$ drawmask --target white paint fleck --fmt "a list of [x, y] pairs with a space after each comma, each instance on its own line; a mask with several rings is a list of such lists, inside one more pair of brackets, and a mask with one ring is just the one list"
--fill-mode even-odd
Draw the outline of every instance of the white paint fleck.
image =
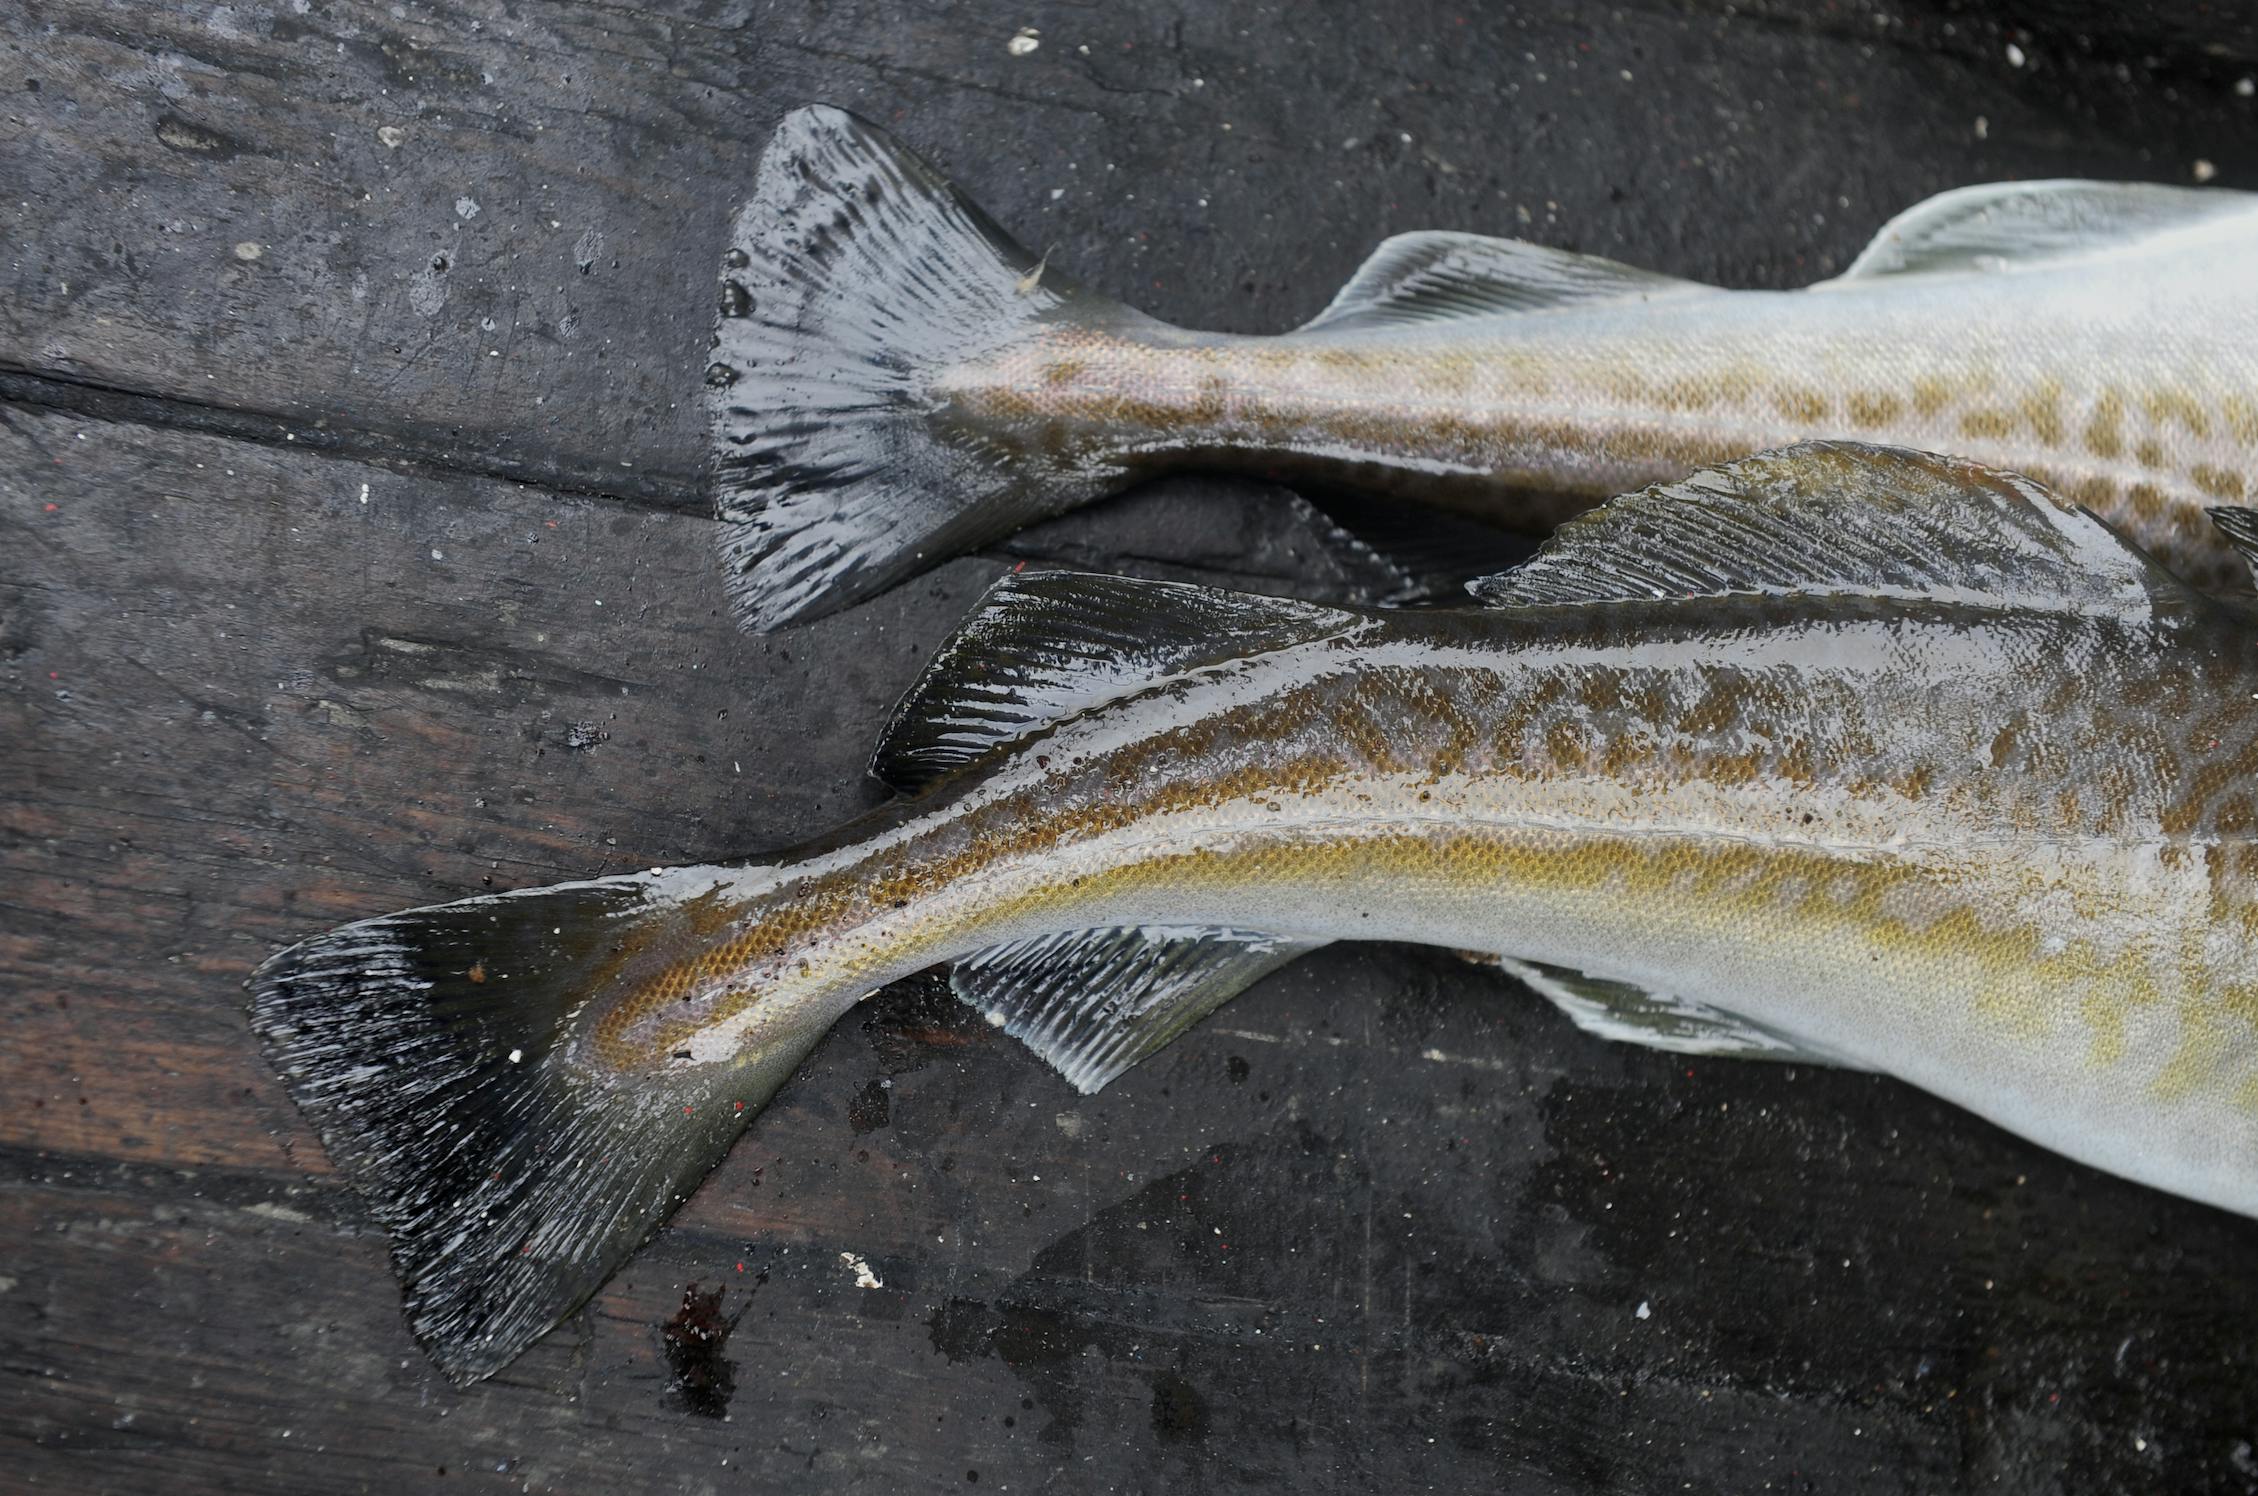
[[456, 199], [454, 209], [459, 219], [468, 221], [479, 215], [482, 206], [474, 199], [468, 196], [461, 196]]
[[250, 262], [259, 260], [263, 254], [263, 246], [255, 241], [240, 241], [233, 246], [233, 255], [241, 261]]
[[0, 1294], [4, 1294], [13, 1290], [18, 1284], [19, 1280], [12, 1276], [0, 1275]]
[[2208, 183], [2216, 177], [2217, 169], [2214, 163], [2207, 159], [2198, 158], [2192, 165], [2192, 176], [2197, 183]]
[[1055, 1115], [1054, 1120], [1056, 1126], [1061, 1133], [1071, 1139], [1079, 1139], [1085, 1130], [1086, 1122], [1080, 1114], [1071, 1112], [1062, 1112]]
[[446, 285], [441, 273], [428, 264], [413, 273], [409, 278], [408, 297], [412, 309], [421, 316], [428, 317], [435, 315], [445, 304], [447, 297]]
[[575, 266], [583, 274], [590, 273], [603, 251], [605, 241], [603, 233], [591, 226], [577, 240], [574, 249]]
[[398, 126], [386, 125], [378, 128], [376, 134], [378, 141], [387, 148], [396, 150], [402, 146], [406, 137], [405, 131]]
[[370, 484], [364, 482], [360, 487], [359, 502], [363, 505], [368, 504], [371, 490]]
[[1635, 1318], [1643, 1321], [1651, 1318], [1651, 1307], [1649, 1302], [1642, 1300], [1634, 1312]]
[[2026, 65], [2027, 57], [2022, 48], [2014, 42], [2008, 42], [2005, 48], [2005, 56], [2012, 67], [2021, 68]]
[[842, 1262], [852, 1269], [855, 1275], [855, 1286], [861, 1289], [874, 1289], [883, 1287], [882, 1281], [869, 1265], [866, 1259], [852, 1251], [842, 1251], [839, 1255]]
[[444, 558], [441, 548], [433, 547], [430, 552], [431, 559], [435, 561], [442, 561]]
[[2250, 98], [2258, 94], [2258, 79], [2246, 76], [2237, 80], [2234, 86], [2234, 92], [2238, 97]]
[[1974, 122], [1974, 135], [1977, 140], [1988, 140], [1989, 124], [1987, 116], [1978, 115]]
[[510, 1062], [514, 1064], [523, 1062], [523, 1052], [521, 1048], [513, 1048], [510, 1052], [508, 1057]]
[[1022, 57], [1032, 54], [1040, 48], [1040, 34], [1037, 28], [1023, 27], [1007, 42], [1007, 51], [1011, 56]]

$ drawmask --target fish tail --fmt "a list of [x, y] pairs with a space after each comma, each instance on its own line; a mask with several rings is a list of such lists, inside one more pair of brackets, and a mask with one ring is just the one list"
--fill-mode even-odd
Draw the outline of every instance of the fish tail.
[[835, 107], [808, 107], [783, 119], [762, 156], [754, 192], [736, 222], [723, 272], [715, 361], [708, 372], [717, 463], [717, 505], [732, 603], [742, 626], [758, 632], [844, 608], [936, 563], [1119, 487], [1119, 469], [1057, 460], [995, 440], [951, 419], [941, 385], [950, 373], [1060, 323], [1134, 320], [1127, 308], [1084, 292], [1013, 240], [941, 176], [875, 126]]
[[691, 870], [587, 882], [479, 898], [361, 921], [299, 943], [267, 960], [249, 980], [251, 1023], [328, 1153], [389, 1233], [412, 1332], [451, 1379], [464, 1384], [492, 1374], [584, 1302], [713, 1167], [828, 1025], [787, 1023], [749, 1063], [615, 1069], [589, 1062], [604, 995], [657, 946], [689, 937], [695, 902], [685, 891], [714, 883]]

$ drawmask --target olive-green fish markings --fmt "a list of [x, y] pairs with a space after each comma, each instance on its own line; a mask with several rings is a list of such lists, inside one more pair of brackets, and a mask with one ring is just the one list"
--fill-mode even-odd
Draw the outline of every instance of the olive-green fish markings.
[[2258, 468], [2258, 197], [2229, 191], [2076, 181], [2005, 183], [1950, 192], [1901, 213], [1842, 276], [1797, 292], [1730, 292], [1532, 244], [1442, 232], [1388, 239], [1319, 318], [1281, 337], [1224, 336], [1173, 328], [1087, 291], [1032, 259], [941, 178], [874, 127], [834, 109], [807, 109], [780, 124], [733, 236], [716, 358], [728, 373], [711, 394], [725, 541], [740, 620], [761, 630], [844, 606], [941, 559], [1159, 472], [1195, 464], [1376, 489], [1534, 532], [1603, 497], [1791, 441], [1838, 436], [1950, 452], [2037, 477], [2097, 512], [2200, 588], [2247, 588], [2244, 569], [2202, 516], [2206, 505], [2247, 502], [2246, 476]]
[[[1496, 954], [1587, 1029], [1659, 1047], [1851, 1065], [1894, 1074], [2091, 1165], [2258, 1215], [2258, 662], [2247, 605], [2194, 590], [2088, 514], [2002, 472], [1893, 449], [1811, 444], [1624, 497], [1565, 526], [1533, 562], [1475, 585], [1479, 607], [1380, 613], [1123, 579], [1040, 573], [1001, 581], [898, 708], [873, 767], [903, 795], [813, 847], [751, 866], [688, 868], [467, 901], [354, 924], [275, 956], [254, 979], [253, 1020], [334, 1157], [390, 1229], [415, 1331], [453, 1375], [488, 1374], [580, 1302], [671, 1209], [840, 1015], [883, 983], [946, 962], [958, 993], [1085, 1090], [1103, 1085], [1266, 972], [1331, 941], [1391, 938]], [[2246, 511], [2222, 511], [2221, 527], [2253, 544]]]

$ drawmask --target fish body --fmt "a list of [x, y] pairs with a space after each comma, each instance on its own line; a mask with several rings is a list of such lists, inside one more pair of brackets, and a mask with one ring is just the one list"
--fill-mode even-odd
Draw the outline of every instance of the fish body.
[[1539, 531], [1607, 496], [1807, 437], [1844, 437], [1953, 453], [2036, 477], [2103, 516], [2199, 587], [2247, 588], [2246, 570], [2204, 517], [2206, 507], [2250, 501], [2258, 465], [2258, 195], [2131, 184], [2026, 181], [1950, 192], [1901, 214], [1843, 276], [1797, 292], [1726, 291], [1531, 244], [1439, 232], [1388, 240], [1317, 320], [1275, 338], [1190, 333], [1091, 294], [1030, 259], [942, 180], [870, 125], [820, 108], [798, 112], [780, 126], [736, 235], [724, 307], [714, 409], [739, 615], [757, 629], [828, 611], [952, 553], [1164, 471], [1213, 466], [1443, 505], [1506, 527]]
[[2258, 669], [2245, 608], [2190, 588], [2090, 517], [2023, 480], [1944, 458], [1818, 445], [1752, 459], [1626, 498], [1568, 525], [1533, 564], [1482, 584], [1479, 608], [1415, 613], [1344, 609], [1158, 583], [1040, 573], [1001, 582], [895, 714], [876, 767], [907, 794], [813, 848], [751, 866], [682, 869], [441, 906], [347, 927], [278, 955], [254, 980], [254, 1020], [332, 1150], [391, 1227], [418, 1334], [458, 1376], [490, 1372], [582, 1299], [689, 1188], [822, 1033], [865, 994], [903, 975], [949, 963], [956, 992], [1086, 1090], [1099, 1087], [1272, 968], [1333, 941], [1383, 938], [1498, 953], [1587, 1028], [1658, 1047], [1855, 1066], [1899, 1076], [2075, 1159], [2258, 1216]]

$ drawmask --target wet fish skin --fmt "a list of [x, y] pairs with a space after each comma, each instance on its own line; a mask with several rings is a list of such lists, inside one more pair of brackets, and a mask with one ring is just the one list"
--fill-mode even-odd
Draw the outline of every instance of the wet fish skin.
[[[353, 925], [275, 956], [253, 981], [253, 1020], [332, 1153], [391, 1230], [416, 1332], [455, 1376], [488, 1374], [582, 1300], [687, 1191], [823, 1033], [870, 990], [936, 963], [955, 963], [956, 990], [1085, 1089], [1095, 1089], [1277, 963], [1337, 939], [1393, 939], [1501, 953], [1587, 1027], [1635, 1042], [1851, 1064], [1899, 1076], [2074, 1159], [2258, 1216], [2258, 672], [2249, 608], [2191, 590], [2099, 524], [2018, 478], [1919, 454], [1827, 445], [1774, 454], [1619, 501], [1564, 528], [1535, 563], [1483, 586], [1484, 608], [1393, 614], [1061, 573], [1004, 579], [905, 701], [879, 754], [881, 775], [914, 791], [805, 851], [754, 866], [689, 868], [469, 901]], [[1608, 1001], [1587, 978], [1649, 993], [1671, 1022]]]
[[1953, 453], [2036, 477], [2101, 515], [2200, 587], [2247, 589], [2246, 572], [2204, 517], [2207, 506], [2248, 502], [2258, 463], [2258, 194], [2089, 182], [2015, 183], [1948, 193], [1899, 215], [1846, 275], [1801, 291], [1726, 291], [1534, 245], [1455, 234], [1408, 234], [1384, 243], [1324, 315], [1292, 333], [1257, 338], [1180, 330], [1082, 289], [1017, 246], [947, 183], [876, 128], [834, 109], [808, 109], [780, 124], [735, 232], [728, 278], [757, 308], [720, 321], [713, 410], [734, 600], [747, 627], [769, 629], [848, 604], [932, 562], [1157, 474], [1189, 467], [1235, 469], [1308, 484], [1357, 486], [1536, 532], [1607, 496], [1797, 440], [1836, 436]]

